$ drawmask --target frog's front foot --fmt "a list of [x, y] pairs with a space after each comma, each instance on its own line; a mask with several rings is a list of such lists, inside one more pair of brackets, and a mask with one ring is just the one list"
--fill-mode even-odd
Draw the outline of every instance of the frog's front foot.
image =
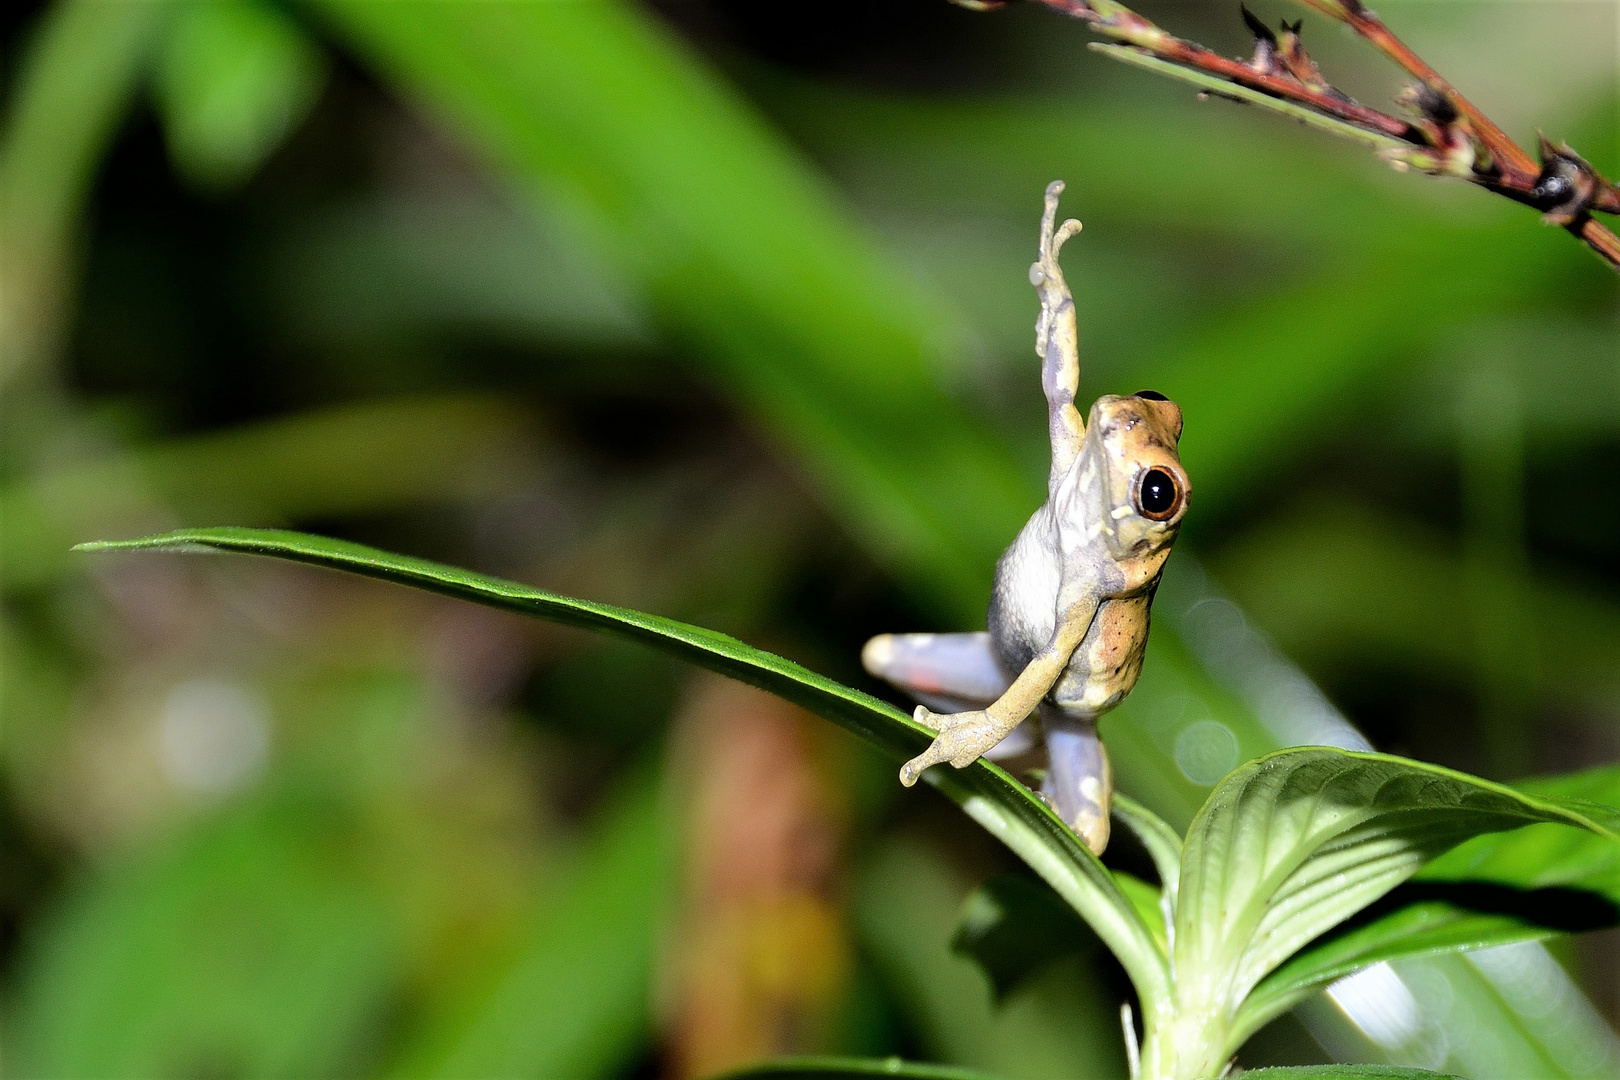
[[1008, 731], [984, 710], [950, 714], [939, 714], [919, 705], [914, 712], [914, 721], [940, 733], [928, 749], [905, 764], [899, 774], [903, 785], [909, 787], [915, 784], [925, 769], [935, 764], [946, 762], [957, 768], [966, 767], [1000, 742]]

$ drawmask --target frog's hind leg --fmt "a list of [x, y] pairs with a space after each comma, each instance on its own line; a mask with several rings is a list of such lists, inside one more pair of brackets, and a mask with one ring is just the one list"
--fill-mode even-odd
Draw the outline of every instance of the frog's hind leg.
[[[1000, 697], [1011, 684], [995, 660], [988, 632], [947, 634], [886, 634], [872, 638], [861, 651], [865, 670], [899, 688], [929, 709], [948, 714], [983, 709]], [[1013, 731], [985, 756], [997, 761], [1032, 750], [1036, 740], [1027, 722]]]
[[862, 651], [862, 663], [868, 672], [898, 687], [933, 708], [934, 700], [981, 709], [1005, 692], [1010, 683], [995, 660], [988, 632], [944, 634], [883, 634], [869, 640]]
[[1043, 702], [1040, 713], [1049, 760], [1042, 792], [1061, 818], [1083, 839], [1094, 855], [1100, 855], [1107, 845], [1110, 831], [1110, 812], [1113, 792], [1111, 766], [1105, 749], [1098, 735], [1094, 719], [1075, 717]]

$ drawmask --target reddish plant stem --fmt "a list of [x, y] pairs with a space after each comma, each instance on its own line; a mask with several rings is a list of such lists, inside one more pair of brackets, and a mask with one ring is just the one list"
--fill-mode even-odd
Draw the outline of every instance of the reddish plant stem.
[[[1485, 186], [1510, 196], [1524, 195], [1516, 200], [1535, 205], [1535, 194], [1542, 167], [1528, 153], [1401, 40], [1359, 0], [1340, 0], [1344, 11], [1343, 19], [1362, 37], [1414, 77], [1446, 97], [1471, 126], [1477, 138], [1490, 154], [1497, 174]], [[1617, 269], [1620, 269], [1620, 238], [1597, 220], [1584, 216], [1564, 227]], [[1593, 209], [1620, 214], [1620, 190], [1590, 169], [1596, 186], [1589, 204]]]
[[[1328, 92], [1313, 89], [1291, 76], [1272, 74], [1176, 37], [1114, 0], [1035, 0], [1045, 6], [1082, 21], [1098, 33], [1143, 50], [1158, 57], [1312, 109], [1358, 127], [1423, 148], [1432, 146], [1433, 123], [1420, 126]], [[1471, 182], [1528, 206], [1547, 211], [1547, 200], [1537, 188], [1543, 171], [1533, 158], [1398, 38], [1361, 0], [1298, 0], [1344, 22], [1414, 77], [1453, 105], [1489, 158], [1467, 177]], [[1620, 271], [1620, 237], [1584, 212], [1563, 227], [1616, 269]], [[1593, 184], [1588, 208], [1620, 214], [1620, 189], [1580, 163]]]
[[1490, 153], [1499, 173], [1498, 182], [1500, 186], [1528, 193], [1533, 191], [1541, 169], [1533, 158], [1395, 35], [1377, 15], [1366, 8], [1357, 0], [1342, 0], [1346, 11], [1345, 20], [1357, 33], [1376, 47], [1410, 74], [1447, 98], [1467, 120], [1480, 141]]
[[1135, 13], [1106, 14], [1085, 0], [1036, 0], [1044, 5], [1087, 23], [1099, 33], [1146, 50], [1166, 60], [1192, 67], [1282, 98], [1306, 104], [1319, 111], [1376, 132], [1421, 145], [1424, 140], [1415, 125], [1366, 106], [1309, 88], [1295, 79], [1260, 72], [1242, 62], [1225, 57], [1173, 35]]
[[1613, 267], [1620, 271], [1620, 238], [1600, 222], [1589, 217], [1576, 224], [1568, 227], [1568, 231], [1574, 233], [1595, 252]]

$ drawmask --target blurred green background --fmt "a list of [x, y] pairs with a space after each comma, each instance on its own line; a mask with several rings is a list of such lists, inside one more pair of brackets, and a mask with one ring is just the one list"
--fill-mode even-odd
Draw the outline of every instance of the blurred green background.
[[[5, 9], [1, 319], [0, 1071], [25, 1077], [695, 1077], [772, 1052], [892, 1054], [988, 1067], [1016, 1080], [1124, 1077], [1117, 1011], [1128, 986], [1094, 942], [1054, 942], [1054, 959], [1003, 1001], [948, 942], [964, 896], [1015, 862], [932, 792], [900, 790], [891, 763], [788, 707], [625, 646], [377, 584], [251, 561], [71, 557], [70, 544], [188, 524], [287, 525], [349, 537], [719, 628], [872, 690], [856, 657], [873, 632], [980, 627], [994, 559], [1041, 497], [1047, 452], [1027, 281], [1044, 183], [1062, 177], [1085, 231], [1064, 253], [1080, 313], [1085, 396], [1155, 387], [1183, 405], [1195, 504], [1166, 583], [1141, 687], [1104, 725], [1123, 787], [1183, 825], [1215, 779], [1243, 759], [1286, 743], [1355, 740], [1504, 779], [1615, 761], [1620, 754], [1620, 296], [1615, 274], [1532, 213], [1464, 185], [1390, 173], [1356, 148], [1092, 55], [1081, 26], [1029, 5], [985, 16], [932, 0], [664, 1], [60, 0]], [[1241, 1064], [1386, 1059], [1488, 1077], [1620, 1075], [1620, 938], [1613, 934], [1379, 969], [1260, 1034]], [[1612, 2], [1388, 2], [1384, 19], [1523, 144], [1542, 127], [1615, 174], [1620, 11]], [[1339, 86], [1376, 105], [1400, 87], [1397, 73], [1338, 27], [1308, 16], [1304, 39]], [[1231, 55], [1248, 51], [1235, 6], [1147, 4], [1144, 14]]]

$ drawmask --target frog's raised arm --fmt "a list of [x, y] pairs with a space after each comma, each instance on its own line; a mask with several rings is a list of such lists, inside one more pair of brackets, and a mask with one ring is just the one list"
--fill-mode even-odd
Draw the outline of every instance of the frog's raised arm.
[[1036, 352], [1043, 360], [1042, 385], [1049, 407], [1049, 428], [1052, 456], [1049, 486], [1053, 491], [1078, 456], [1085, 434], [1084, 420], [1075, 405], [1079, 380], [1077, 326], [1074, 302], [1058, 261], [1064, 242], [1082, 229], [1077, 219], [1066, 219], [1060, 227], [1056, 225], [1058, 200], [1066, 185], [1060, 180], [1051, 182], [1046, 189], [1040, 237], [1038, 261], [1031, 265], [1029, 277], [1040, 295], [1041, 309], [1036, 328]]
[[[928, 750], [905, 764], [900, 775], [903, 785], [912, 786], [928, 766], [947, 761], [960, 768], [987, 751], [1030, 716], [1063, 674], [1095, 616], [1100, 597], [1094, 588], [1075, 590], [1072, 583], [1065, 589], [1076, 594], [1058, 597], [1053, 630], [999, 697], [982, 709], [950, 714], [936, 713], [924, 706], [916, 708], [914, 719], [940, 733]], [[1079, 378], [1076, 317], [1073, 299], [1057, 262], [1064, 242], [1081, 230], [1081, 222], [1071, 218], [1057, 225], [1058, 200], [1066, 185], [1056, 180], [1046, 188], [1037, 260], [1030, 268], [1030, 280], [1038, 292], [1042, 306], [1036, 329], [1036, 349], [1042, 360], [1042, 386], [1048, 402], [1052, 461], [1048, 488], [1054, 498], [1079, 457], [1086, 434], [1085, 423], [1075, 404]]]

